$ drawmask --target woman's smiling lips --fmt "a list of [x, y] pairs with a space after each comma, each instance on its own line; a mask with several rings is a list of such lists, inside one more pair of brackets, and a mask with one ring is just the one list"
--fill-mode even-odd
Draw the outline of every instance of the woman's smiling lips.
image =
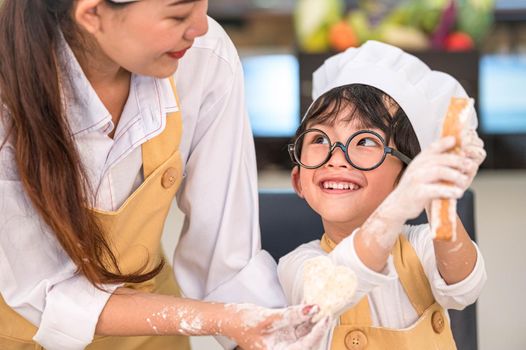
[[186, 52], [190, 47], [189, 47], [185, 49], [180, 51], [172, 52], [168, 52], [167, 55], [175, 59], [180, 59], [184, 56]]

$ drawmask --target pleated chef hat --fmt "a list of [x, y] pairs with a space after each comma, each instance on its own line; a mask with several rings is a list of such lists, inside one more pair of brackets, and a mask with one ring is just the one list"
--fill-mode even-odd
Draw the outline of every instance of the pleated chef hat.
[[[432, 70], [420, 60], [396, 47], [376, 41], [368, 41], [360, 47], [349, 49], [328, 59], [313, 73], [313, 89], [312, 96], [314, 101], [333, 88], [355, 83], [368, 85], [378, 88], [393, 98], [406, 113], [415, 131], [422, 149], [424, 149], [440, 136], [442, 122], [446, 114], [451, 97], [467, 97], [466, 92], [455, 78], [445, 73]], [[477, 125], [477, 118], [474, 109], [466, 122], [468, 127], [475, 129]]]

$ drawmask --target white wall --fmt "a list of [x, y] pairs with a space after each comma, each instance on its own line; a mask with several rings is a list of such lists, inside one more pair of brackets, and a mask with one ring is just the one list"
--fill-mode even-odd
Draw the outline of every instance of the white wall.
[[479, 245], [485, 258], [488, 281], [478, 304], [478, 325], [480, 350], [504, 349], [509, 350], [526, 350], [526, 304], [525, 300], [526, 286], [526, 171], [499, 171], [480, 173], [472, 186], [476, 195], [476, 215]]

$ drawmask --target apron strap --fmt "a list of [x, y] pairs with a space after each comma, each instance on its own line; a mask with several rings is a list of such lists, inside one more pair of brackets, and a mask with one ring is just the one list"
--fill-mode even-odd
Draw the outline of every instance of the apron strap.
[[356, 304], [356, 305], [341, 315], [339, 320], [341, 325], [350, 325], [364, 327], [372, 327], [372, 321], [371, 316], [370, 307], [367, 294]]
[[143, 172], [145, 179], [167, 159], [174, 152], [178, 150], [182, 133], [182, 118], [180, 109], [180, 105], [173, 77], [170, 77], [169, 79], [179, 110], [166, 115], [166, 126], [162, 133], [142, 144]]
[[419, 259], [414, 249], [404, 235], [400, 235], [393, 250], [394, 264], [400, 279], [402, 285], [410, 301], [417, 313], [420, 318], [428, 307], [429, 308], [435, 301], [429, 282]]
[[[367, 295], [366, 295], [353, 307], [345, 312], [340, 318], [340, 324], [350, 324], [364, 326], [368, 327], [372, 326], [372, 322], [371, 318], [370, 307]], [[329, 253], [336, 247], [336, 243], [333, 242], [327, 235], [328, 234], [323, 234], [320, 244], [322, 249], [327, 253]]]

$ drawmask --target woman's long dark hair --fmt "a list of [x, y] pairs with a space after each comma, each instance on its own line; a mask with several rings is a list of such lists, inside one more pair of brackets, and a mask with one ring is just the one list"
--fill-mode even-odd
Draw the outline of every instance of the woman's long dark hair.
[[[73, 0], [0, 0], [0, 98], [5, 110], [1, 116], [3, 124], [8, 130], [8, 137], [15, 150], [17, 170], [24, 189], [38, 213], [55, 234], [62, 247], [85, 277], [98, 287], [103, 283], [140, 282], [150, 279], [161, 270], [163, 262], [152, 271], [143, 274], [144, 268], [132, 274], [124, 275], [120, 273], [117, 260], [96, 218], [89, 209], [90, 191], [77, 149], [69, 127], [62, 100], [59, 78], [58, 46], [61, 27], [67, 38], [72, 37], [77, 30], [72, 18]], [[7, 141], [0, 139], [0, 148]]]

